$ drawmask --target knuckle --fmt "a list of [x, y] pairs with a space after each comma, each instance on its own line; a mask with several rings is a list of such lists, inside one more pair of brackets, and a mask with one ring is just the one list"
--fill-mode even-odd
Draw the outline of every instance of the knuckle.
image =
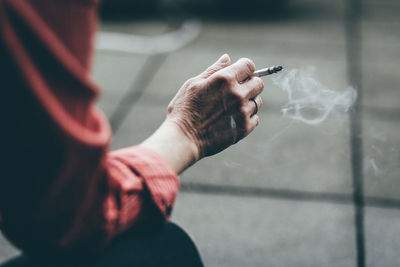
[[190, 78], [184, 83], [190, 85], [191, 84], [197, 80], [197, 78], [195, 77], [191, 77], [193, 78]]
[[213, 65], [209, 67], [208, 67], [206, 71], [206, 72], [212, 74], [210, 73], [214, 73], [219, 70], [218, 66]]
[[190, 88], [197, 80], [197, 78], [195, 77], [191, 77], [193, 78], [190, 78], [184, 83], [183, 88]]
[[199, 90], [201, 87], [201, 81], [198, 81], [200, 80], [194, 78], [188, 85], [187, 88], [187, 90], [192, 92], [195, 91]]
[[244, 104], [246, 97], [246, 93], [241, 90], [237, 90], [237, 88], [232, 88], [231, 93], [232, 96], [239, 101], [242, 106], [246, 106]]
[[235, 81], [236, 80], [235, 77], [235, 73], [231, 71], [226, 71], [224, 77], [225, 75], [225, 80], [229, 83], [231, 83]]
[[254, 72], [255, 70], [255, 65], [253, 61], [251, 59], [247, 58], [242, 58], [238, 60], [243, 64], [245, 64], [245, 65], [249, 71], [250, 72]]
[[233, 73], [229, 71], [224, 71], [215, 76], [215, 81], [219, 84], [223, 85], [227, 85], [230, 86], [233, 82], [235, 79], [234, 73]]
[[243, 103], [240, 108], [240, 113], [243, 115], [247, 114], [251, 112], [250, 109], [251, 108], [247, 105], [243, 105]]
[[264, 89], [264, 84], [263, 80], [259, 77], [254, 77], [256, 85], [256, 86], [262, 90]]

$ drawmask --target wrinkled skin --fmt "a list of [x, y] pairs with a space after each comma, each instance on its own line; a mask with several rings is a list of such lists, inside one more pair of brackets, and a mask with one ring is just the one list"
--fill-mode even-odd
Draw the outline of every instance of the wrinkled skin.
[[254, 113], [256, 109], [254, 102], [248, 100], [254, 98], [257, 104], [259, 110], [262, 105], [262, 101], [259, 95], [265, 86], [259, 77], [250, 77], [255, 70], [254, 64], [251, 60], [243, 58], [231, 65], [229, 55], [223, 55], [220, 59], [201, 74], [186, 81], [176, 95], [169, 104], [167, 114], [167, 121], [175, 123], [182, 132], [185, 135], [196, 145], [198, 152], [197, 159], [215, 154], [221, 151], [245, 137], [259, 124], [259, 117]]

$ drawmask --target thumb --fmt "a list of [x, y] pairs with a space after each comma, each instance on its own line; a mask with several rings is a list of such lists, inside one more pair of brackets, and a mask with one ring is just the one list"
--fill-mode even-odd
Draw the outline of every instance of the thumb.
[[200, 74], [200, 77], [206, 79], [216, 72], [230, 65], [231, 62], [228, 54], [224, 54], [213, 64], [207, 68], [204, 72]]

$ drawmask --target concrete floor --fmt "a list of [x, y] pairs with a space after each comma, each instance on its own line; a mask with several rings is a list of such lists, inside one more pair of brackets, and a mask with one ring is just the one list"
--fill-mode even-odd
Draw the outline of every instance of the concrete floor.
[[[169, 54], [156, 56], [98, 51], [95, 58], [94, 79], [101, 85], [103, 92], [98, 105], [119, 129], [115, 132], [112, 149], [138, 143], [151, 134], [164, 119], [166, 106], [184, 81], [200, 72], [224, 53], [229, 53], [233, 60], [243, 57], [252, 58], [258, 67], [281, 64], [287, 69], [315, 66], [319, 80], [334, 90], [343, 90], [354, 80], [352, 75], [361, 71], [361, 80], [352, 85], [362, 90], [361, 114], [348, 114], [339, 119], [331, 118], [316, 127], [295, 122], [281, 116], [280, 107], [286, 103], [286, 95], [272, 83], [271, 78], [265, 78], [264, 106], [259, 115], [262, 123], [248, 138], [218, 155], [203, 160], [181, 175], [181, 190], [174, 209], [172, 220], [183, 226], [195, 241], [207, 266], [399, 266], [400, 234], [400, 87], [400, 32], [399, 3], [394, 0], [363, 0], [361, 24], [361, 45], [358, 53], [347, 50], [357, 39], [345, 34], [351, 25], [345, 16], [347, 6], [345, 1], [293, 0], [286, 15], [281, 20], [234, 21], [204, 20], [199, 37], [188, 46]], [[101, 29], [153, 34], [165, 31], [166, 25], [161, 21], [137, 21], [133, 22], [103, 22]], [[18, 253], [0, 238], [0, 262]], [[146, 66], [161, 67], [148, 83], [139, 73]], [[362, 128], [350, 128], [349, 118], [361, 120]], [[353, 204], [353, 191], [363, 196], [364, 203]], [[364, 183], [362, 187], [353, 186], [354, 175]], [[128, 103], [131, 95], [141, 97], [134, 105]], [[353, 136], [360, 137], [361, 143], [350, 142]], [[362, 229], [360, 238], [356, 241], [356, 229]], [[363, 169], [354, 172], [354, 163]], [[363, 153], [355, 157], [354, 149]]]

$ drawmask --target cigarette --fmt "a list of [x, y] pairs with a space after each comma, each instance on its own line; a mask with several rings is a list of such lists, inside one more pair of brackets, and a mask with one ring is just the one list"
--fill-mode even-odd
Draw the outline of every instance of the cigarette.
[[270, 67], [257, 70], [252, 74], [252, 76], [261, 77], [273, 74], [278, 72], [282, 70], [284, 68], [281, 66], [274, 66]]

